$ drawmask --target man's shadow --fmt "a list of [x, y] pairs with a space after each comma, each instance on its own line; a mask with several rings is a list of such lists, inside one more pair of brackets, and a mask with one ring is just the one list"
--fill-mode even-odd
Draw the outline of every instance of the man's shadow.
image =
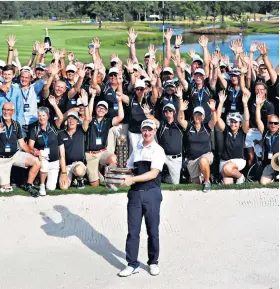
[[[70, 212], [69, 209], [64, 206], [60, 205], [55, 205], [54, 209], [61, 214], [62, 220], [60, 223], [56, 223], [49, 217], [45, 213], [41, 212], [40, 214], [45, 222], [41, 227], [47, 235], [62, 238], [66, 238], [72, 236], [76, 236], [86, 246], [91, 250], [105, 259], [109, 263], [113, 266], [120, 270], [121, 270], [125, 267], [124, 264], [119, 261], [116, 256], [121, 258], [125, 260], [127, 256], [121, 251], [111, 244], [109, 240], [105, 236], [94, 229], [86, 220], [79, 216]], [[141, 264], [141, 267], [147, 270], [148, 266]]]

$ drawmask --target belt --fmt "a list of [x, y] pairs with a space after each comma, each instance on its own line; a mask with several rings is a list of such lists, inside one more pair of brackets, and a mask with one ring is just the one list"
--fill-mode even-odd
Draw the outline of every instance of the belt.
[[174, 159], [178, 158], [182, 156], [182, 154], [177, 154], [179, 155], [166, 155], [172, 158], [173, 159]]
[[13, 155], [9, 155], [3, 156], [5, 155], [0, 155], [0, 158], [9, 158], [13, 157]]
[[107, 151], [106, 147], [105, 149], [102, 149], [98, 151], [86, 151], [86, 153], [96, 155], [94, 154], [98, 154], [102, 152]]

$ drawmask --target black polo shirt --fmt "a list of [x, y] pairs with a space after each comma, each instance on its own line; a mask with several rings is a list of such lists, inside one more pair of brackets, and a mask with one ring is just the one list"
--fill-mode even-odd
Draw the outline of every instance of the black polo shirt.
[[211, 88], [208, 82], [207, 78], [204, 83], [204, 85], [202, 89], [198, 90], [198, 89], [195, 83], [191, 89], [190, 96], [190, 106], [192, 113], [194, 109], [194, 108], [198, 106], [202, 106], [204, 108], [205, 112], [205, 116], [204, 123], [208, 123], [211, 119], [211, 110], [208, 104], [209, 100], [213, 98], [214, 98], [215, 92]]
[[224, 108], [223, 113], [227, 114], [226, 115], [230, 112], [240, 112], [242, 115], [244, 111], [244, 109], [242, 101], [242, 96], [243, 94], [241, 89], [235, 90], [233, 84], [232, 86], [231, 81], [228, 81], [227, 89], [225, 95], [226, 93], [227, 98], [224, 104]]
[[155, 111], [156, 109], [156, 118], [159, 120], [163, 120], [164, 118], [164, 114], [163, 109], [166, 104], [173, 104], [176, 110], [176, 113], [174, 117], [176, 120], [179, 107], [179, 101], [175, 94], [173, 95], [168, 95], [168, 94], [164, 92], [158, 101], [157, 100]]
[[266, 82], [267, 88], [267, 97], [268, 101], [270, 101], [274, 106], [275, 110], [275, 114], [278, 115], [279, 115], [279, 75], [277, 75], [277, 77], [276, 82], [272, 85], [271, 79]]
[[12, 120], [12, 123], [9, 128], [6, 124], [4, 119], [2, 118], [1, 117], [1, 121], [5, 128], [5, 130], [1, 133], [0, 134], [0, 156], [11, 156], [15, 154], [17, 152], [18, 148], [18, 139], [22, 139], [23, 137], [21, 128], [19, 122]]
[[236, 135], [233, 134], [231, 129], [227, 124], [223, 132], [224, 136], [224, 150], [221, 156], [222, 160], [228, 160], [238, 158], [244, 158], [244, 151], [246, 134], [241, 127], [238, 131]]
[[[265, 101], [261, 108], [261, 119], [264, 125], [264, 127], [267, 127], [267, 116], [273, 114], [274, 114], [274, 107], [272, 103], [266, 100]], [[256, 119], [256, 103], [255, 99], [250, 100], [252, 101], [249, 100], [248, 106], [250, 114], [250, 128], [257, 128]]]
[[[68, 90], [64, 92], [64, 93], [57, 103], [58, 106], [62, 113], [65, 113], [67, 110], [67, 105], [69, 100], [68, 97]], [[53, 107], [49, 102], [48, 98], [44, 100], [44, 106], [48, 107], [50, 112], [50, 118], [53, 120], [55, 120], [57, 117], [56, 113]]]
[[70, 165], [75, 162], [81, 161], [82, 162], [84, 161], [85, 147], [85, 133], [82, 128], [81, 126], [77, 126], [77, 128], [75, 132], [72, 136], [69, 135], [66, 129], [62, 131], [60, 131], [58, 136], [59, 138], [59, 142], [64, 144], [65, 150], [65, 155], [66, 165]]
[[187, 156], [188, 160], [194, 160], [198, 158], [202, 155], [206, 153], [211, 152], [211, 136], [210, 134], [211, 130], [207, 124], [202, 125], [199, 131], [197, 132], [193, 124], [189, 122], [186, 131], [185, 130], [186, 135], [186, 143], [187, 149], [186, 147]]
[[[143, 104], [148, 104], [151, 110], [152, 109], [153, 109], [150, 96], [144, 97], [143, 96], [142, 103], [139, 103], [137, 96], [134, 94], [129, 100], [128, 110], [129, 112], [129, 125], [128, 129], [130, 132], [140, 134], [141, 132], [141, 124], [143, 120], [147, 119], [142, 108]], [[153, 114], [153, 111], [150, 113]]]
[[170, 124], [165, 121], [161, 121], [160, 124], [158, 131], [157, 129], [157, 134], [158, 144], [163, 148], [166, 155], [177, 155], [182, 153], [183, 131], [182, 133], [183, 129], [176, 121]]
[[271, 163], [271, 159], [268, 158], [269, 153], [273, 153], [271, 154], [273, 155], [278, 152], [279, 152], [279, 131], [277, 132], [273, 135], [271, 135], [269, 130], [267, 129], [266, 129], [263, 134], [263, 147], [264, 145], [263, 156], [264, 164], [267, 165]]
[[96, 119], [97, 118], [93, 118], [93, 119], [89, 126], [87, 133], [87, 138], [86, 151], [98, 151], [102, 149], [105, 149], [107, 145], [107, 141], [109, 130], [113, 125], [112, 123], [112, 119], [110, 118], [103, 118], [101, 122], [99, 124]]
[[44, 148], [48, 147], [50, 152], [49, 155], [49, 161], [51, 162], [59, 160], [59, 149], [58, 147], [63, 144], [59, 139], [58, 137], [58, 133], [55, 127], [51, 125], [48, 123], [46, 130], [42, 130], [40, 125], [39, 124], [33, 127], [30, 133], [30, 139], [34, 141], [35, 141], [35, 143], [34, 147], [39, 150], [44, 150]]

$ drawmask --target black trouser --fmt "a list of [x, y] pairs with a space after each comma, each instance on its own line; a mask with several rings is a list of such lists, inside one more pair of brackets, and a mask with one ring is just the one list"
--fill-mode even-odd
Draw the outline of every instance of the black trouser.
[[160, 212], [160, 206], [162, 199], [161, 189], [162, 188], [158, 187], [143, 191], [137, 191], [129, 190], [128, 195], [127, 215], [128, 221], [128, 233], [126, 243], [126, 259], [129, 266], [135, 267], [135, 268], [139, 266], [139, 262], [137, 261], [139, 248], [139, 237], [141, 228], [142, 218], [144, 215], [148, 238], [148, 265], [153, 264], [158, 264], [159, 250], [159, 234]]

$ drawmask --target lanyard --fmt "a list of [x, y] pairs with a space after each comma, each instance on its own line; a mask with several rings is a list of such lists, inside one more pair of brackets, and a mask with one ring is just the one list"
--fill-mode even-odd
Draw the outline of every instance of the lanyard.
[[30, 90], [30, 86], [26, 94], [26, 98], [23, 92], [22, 88], [20, 88], [22, 96], [24, 99], [26, 103], [27, 101], [29, 96]]
[[46, 132], [41, 129], [43, 141], [44, 141], [44, 147], [47, 148], [48, 148], [48, 133], [49, 123], [46, 128]]
[[95, 120], [94, 123], [97, 129], [98, 133], [98, 138], [99, 136], [102, 131], [104, 124], [103, 119], [99, 124], [97, 120]]
[[274, 135], [276, 134], [272, 135], [271, 135], [269, 139], [269, 150], [270, 154], [272, 151], [272, 147], [276, 141], [276, 140], [278, 136], [279, 135]]
[[8, 102], [11, 102], [11, 100], [13, 92], [13, 86], [11, 86], [10, 100], [7, 96], [7, 93], [1, 93], [5, 98]]
[[199, 93], [199, 89], [197, 92], [198, 96], [199, 103], [200, 101], [200, 106], [202, 106], [202, 102], [204, 91], [204, 86], [201, 91], [201, 93]]
[[236, 98], [239, 92], [240, 92], [240, 88], [238, 89], [236, 93], [234, 93], [235, 89], [234, 91], [234, 87], [233, 90], [233, 103], [236, 103]]
[[9, 140], [12, 134], [13, 130], [13, 125], [11, 125], [9, 129], [6, 125], [5, 133], [7, 140]]
[[113, 97], [116, 103], [117, 100], [116, 93], [115, 91], [111, 86], [112, 94]]

